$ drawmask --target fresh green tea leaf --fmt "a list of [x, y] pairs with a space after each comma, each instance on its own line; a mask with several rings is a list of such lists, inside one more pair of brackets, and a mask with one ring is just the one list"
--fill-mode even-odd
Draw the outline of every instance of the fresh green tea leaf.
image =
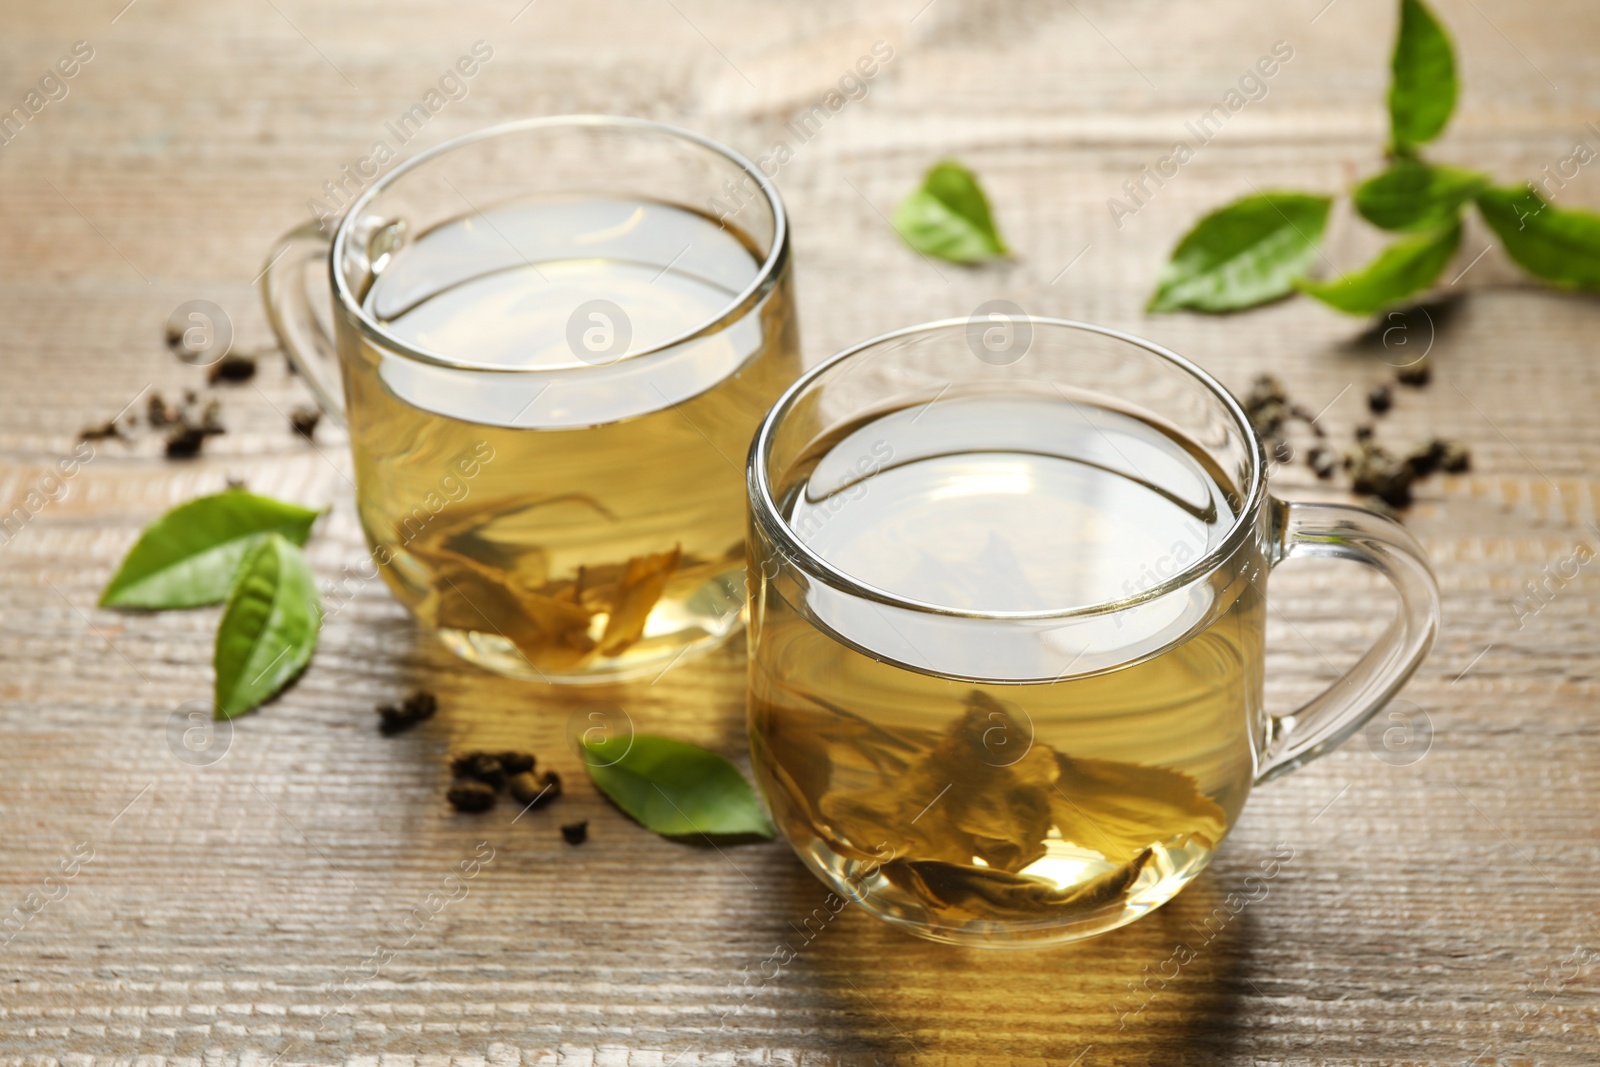
[[922, 187], [905, 198], [895, 209], [892, 221], [895, 228], [911, 247], [927, 255], [959, 263], [976, 263], [1007, 255], [1008, 251], [993, 221], [988, 200], [971, 171], [951, 160], [935, 164], [927, 173]]
[[1592, 212], [1554, 207], [1531, 188], [1489, 188], [1478, 195], [1476, 202], [1482, 217], [1500, 238], [1508, 255], [1528, 272], [1559, 287], [1600, 292], [1600, 216]]
[[1461, 236], [1461, 224], [1455, 223], [1440, 231], [1404, 237], [1395, 241], [1365, 268], [1335, 280], [1324, 281], [1298, 280], [1297, 288], [1336, 309], [1351, 314], [1372, 314], [1428, 287], [1440, 275], [1459, 247]]
[[300, 548], [276, 532], [266, 534], [242, 561], [217, 632], [214, 653], [216, 718], [227, 719], [249, 711], [278, 693], [305, 668], [316, 646], [321, 618], [320, 598], [309, 566]]
[[1388, 230], [1409, 231], [1434, 230], [1444, 227], [1458, 218], [1461, 207], [1489, 184], [1488, 176], [1478, 172], [1450, 166], [1428, 164], [1416, 159], [1402, 158], [1395, 161], [1388, 169], [1359, 185], [1354, 192], [1354, 203], [1361, 215], [1375, 225]]
[[739, 771], [722, 756], [694, 745], [660, 737], [642, 735], [619, 736], [583, 743], [587, 769], [597, 788], [632, 818], [651, 831], [666, 837], [710, 838], [745, 836], [774, 837], [774, 830], [754, 793]]
[[1305, 273], [1317, 256], [1331, 201], [1326, 197], [1297, 193], [1277, 192], [1246, 197], [1203, 218], [1178, 244], [1161, 277], [1148, 309], [1158, 312], [1187, 308], [1216, 312], [1246, 308], [1285, 296], [1294, 291], [1294, 280]]
[[215, 603], [227, 597], [241, 558], [272, 532], [296, 544], [304, 543], [319, 512], [233, 489], [219, 494], [200, 498], [174, 508], [145, 529], [100, 597], [101, 606], [152, 608], [185, 608]]
[[1454, 108], [1458, 89], [1452, 43], [1444, 30], [1421, 0], [1401, 0], [1399, 29], [1392, 58], [1392, 81], [1389, 96], [1392, 147], [1399, 154], [1409, 154], [1414, 147], [1432, 140], [1443, 130]]

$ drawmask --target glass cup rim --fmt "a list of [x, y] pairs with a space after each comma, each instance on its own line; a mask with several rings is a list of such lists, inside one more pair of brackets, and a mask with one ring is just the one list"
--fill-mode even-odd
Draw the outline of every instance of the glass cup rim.
[[1070, 319], [1026, 315], [1019, 317], [1035, 328], [1067, 329], [1100, 335], [1138, 347], [1165, 360], [1198, 381], [1221, 403], [1251, 447], [1248, 489], [1228, 531], [1212, 549], [1162, 582], [1131, 596], [1075, 608], [1034, 611], [986, 611], [957, 609], [916, 600], [860, 581], [827, 561], [798, 538], [780, 512], [772, 495], [767, 454], [775, 430], [804, 392], [830, 370], [852, 358], [885, 343], [969, 326], [970, 319], [952, 318], [934, 320], [880, 334], [842, 350], [806, 371], [781, 395], [763, 419], [752, 442], [747, 467], [752, 511], [765, 532], [778, 543], [782, 554], [814, 576], [845, 593], [919, 613], [998, 621], [1048, 620], [1106, 615], [1157, 599], [1210, 576], [1228, 560], [1252, 534], [1255, 521], [1266, 499], [1265, 454], [1261, 439], [1238, 400], [1220, 382], [1193, 362], [1165, 347], [1125, 331]]
[[366, 337], [387, 352], [422, 363], [452, 369], [486, 373], [529, 374], [575, 373], [573, 368], [507, 366], [445, 356], [411, 344], [393, 335], [370, 315], [351, 291], [337, 265], [343, 260], [352, 227], [372, 201], [409, 172], [444, 155], [477, 142], [533, 130], [557, 128], [610, 128], [654, 132], [682, 140], [727, 159], [752, 179], [775, 217], [771, 247], [752, 281], [712, 317], [653, 346], [618, 361], [628, 363], [654, 356], [724, 329], [743, 318], [772, 289], [789, 255], [788, 218], [776, 187], [755, 163], [738, 151], [718, 141], [682, 127], [638, 117], [587, 113], [529, 118], [498, 124], [458, 136], [417, 154], [378, 179], [351, 203], [335, 230], [329, 253], [329, 268], [334, 296]]

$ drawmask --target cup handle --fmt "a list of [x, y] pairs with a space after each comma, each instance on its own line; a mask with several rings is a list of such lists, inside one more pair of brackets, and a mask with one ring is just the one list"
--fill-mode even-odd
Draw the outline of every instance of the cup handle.
[[296, 369], [307, 382], [325, 413], [342, 428], [347, 425], [337, 373], [338, 361], [336, 345], [312, 308], [306, 281], [308, 268], [319, 264], [326, 268], [332, 242], [317, 222], [309, 222], [286, 233], [276, 244], [262, 272], [261, 291], [266, 313], [277, 338]]
[[1421, 546], [1404, 527], [1372, 511], [1344, 505], [1285, 502], [1271, 499], [1277, 535], [1271, 565], [1296, 557], [1323, 557], [1357, 561], [1379, 571], [1394, 585], [1400, 601], [1399, 610], [1388, 628], [1352, 669], [1322, 693], [1288, 715], [1272, 716], [1267, 744], [1257, 785], [1289, 772], [1322, 755], [1360, 728], [1397, 693], [1426, 657], [1440, 626], [1440, 596], [1437, 582]]

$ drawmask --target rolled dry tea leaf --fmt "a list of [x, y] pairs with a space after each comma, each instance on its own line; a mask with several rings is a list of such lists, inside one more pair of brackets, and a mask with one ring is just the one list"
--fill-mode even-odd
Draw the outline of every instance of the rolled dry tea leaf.
[[[167, 423], [174, 424], [165, 441], [165, 456], [170, 459], [189, 459], [198, 455], [208, 437], [223, 434], [226, 430], [221, 421], [219, 402], [212, 400], [206, 404], [197, 417], [187, 408], [178, 412], [176, 418], [170, 418], [170, 408], [161, 415]], [[152, 426], [157, 425], [154, 403], [150, 417]], [[160, 399], [153, 396], [152, 401]]]
[[164, 446], [164, 453], [167, 459], [184, 459], [193, 458], [200, 453], [207, 435], [200, 428], [186, 425], [177, 427], [167, 436]]
[[587, 840], [587, 821], [578, 821], [573, 823], [562, 825], [560, 829], [564, 840], [570, 845], [581, 845]]
[[1443, 442], [1436, 438], [1426, 444], [1413, 450], [1404, 457], [1404, 462], [1414, 473], [1417, 477], [1425, 477], [1431, 474], [1438, 468], [1443, 449]]
[[1401, 384], [1414, 387], [1421, 387], [1427, 385], [1431, 378], [1431, 367], [1428, 360], [1424, 357], [1411, 364], [1396, 370], [1396, 379]]
[[1326, 436], [1326, 432], [1317, 420], [1319, 416], [1303, 405], [1296, 403], [1291, 403], [1288, 409], [1290, 415], [1306, 424], [1315, 437], [1322, 438]]
[[376, 710], [380, 718], [380, 733], [386, 736], [392, 736], [405, 731], [433, 716], [437, 708], [437, 698], [431, 693], [420, 689], [412, 692], [399, 707], [388, 705], [379, 706]]
[[1274, 434], [1282, 425], [1289, 413], [1289, 403], [1286, 390], [1281, 381], [1272, 374], [1261, 374], [1255, 378], [1243, 402], [1245, 410], [1257, 432], [1265, 436]]
[[1464, 445], [1436, 437], [1406, 455], [1404, 462], [1420, 477], [1425, 477], [1437, 471], [1444, 471], [1448, 473], [1459, 473], [1468, 469], [1470, 465], [1470, 454]]
[[402, 705], [402, 711], [418, 720], [430, 718], [436, 712], [438, 704], [436, 696], [427, 690], [416, 689], [409, 694]]
[[505, 751], [498, 754], [500, 765], [507, 775], [516, 775], [533, 771], [536, 765], [536, 758], [533, 754], [513, 751]]
[[313, 440], [315, 431], [321, 419], [321, 412], [318, 408], [307, 406], [299, 406], [292, 410], [289, 416], [290, 425], [294, 432], [308, 440]]
[[561, 796], [562, 784], [559, 775], [552, 771], [548, 771], [537, 778], [530, 772], [523, 772], [512, 776], [508, 783], [510, 793], [519, 803], [532, 806], [541, 806]]
[[235, 354], [228, 354], [210, 367], [207, 377], [208, 384], [216, 384], [220, 382], [239, 383], [248, 381], [255, 376], [257, 368], [256, 360], [250, 356]]
[[221, 421], [221, 405], [217, 400], [213, 399], [207, 402], [201, 412], [200, 425], [201, 430], [209, 435], [226, 433], [226, 431]]
[[1338, 467], [1338, 461], [1331, 449], [1319, 444], [1308, 451], [1308, 464], [1319, 479], [1326, 480], [1333, 477]]
[[537, 780], [531, 773], [523, 772], [511, 776], [508, 782], [508, 787], [511, 794], [519, 803], [528, 804], [535, 800], [539, 794], [539, 785]]
[[447, 800], [456, 811], [466, 813], [480, 813], [488, 810], [494, 806], [496, 799], [495, 789], [482, 782], [473, 779], [454, 782], [447, 793]]
[[489, 786], [493, 791], [501, 788], [505, 781], [505, 773], [497, 755], [484, 752], [471, 752], [455, 758], [452, 762], [452, 772], [456, 778], [477, 781]]
[[1346, 466], [1351, 471], [1353, 492], [1372, 496], [1397, 509], [1408, 507], [1412, 501], [1411, 487], [1417, 475], [1408, 462], [1396, 458], [1368, 437], [1358, 439], [1358, 443], [1346, 454]]
[[181, 419], [181, 412], [176, 406], [167, 404], [160, 392], [152, 391], [147, 400], [146, 407], [146, 422], [150, 427], [155, 428], [179, 423]]
[[121, 427], [113, 419], [104, 422], [90, 425], [80, 430], [77, 440], [84, 441], [95, 441], [113, 438], [125, 439], [125, 435]]
[[380, 719], [379, 730], [383, 736], [392, 736], [408, 729], [413, 724], [408, 721], [399, 708], [392, 705], [378, 705], [375, 710]]

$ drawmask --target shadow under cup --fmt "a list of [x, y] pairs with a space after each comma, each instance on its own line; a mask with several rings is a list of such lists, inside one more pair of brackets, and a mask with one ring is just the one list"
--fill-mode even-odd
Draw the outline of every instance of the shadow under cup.
[[[1280, 504], [1266, 495], [1262, 446], [1238, 404], [1217, 382], [1177, 355], [1115, 331], [1059, 320], [1004, 316], [915, 326], [844, 352], [804, 376], [769, 413], [751, 449], [750, 727], [756, 776], [781, 829], [805, 862], [839, 894], [919, 936], [965, 944], [1009, 946], [1076, 940], [1123, 925], [1167, 901], [1204, 868], [1243, 809], [1251, 785], [1317, 755], [1359, 726], [1421, 661], [1437, 622], [1437, 594], [1417, 546], [1394, 524], [1356, 508]], [[1395, 580], [1406, 606], [1390, 631], [1343, 683], [1290, 717], [1272, 718], [1262, 706], [1265, 581], [1270, 565], [1291, 554], [1337, 555], [1374, 565]], [[1322, 527], [1349, 533], [1335, 550], [1320, 551]]]
[[[578, 116], [513, 123], [452, 141], [398, 166], [354, 200], [331, 240], [311, 225], [285, 236], [263, 280], [274, 326], [327, 409], [350, 429], [359, 513], [377, 567], [398, 599], [463, 657], [502, 673], [541, 681], [596, 682], [653, 673], [738, 631], [744, 603], [743, 455], [764, 411], [799, 372], [786, 219], [774, 188], [751, 162], [706, 138], [645, 120]], [[320, 266], [332, 288], [332, 339], [308, 308], [307, 269]]]

